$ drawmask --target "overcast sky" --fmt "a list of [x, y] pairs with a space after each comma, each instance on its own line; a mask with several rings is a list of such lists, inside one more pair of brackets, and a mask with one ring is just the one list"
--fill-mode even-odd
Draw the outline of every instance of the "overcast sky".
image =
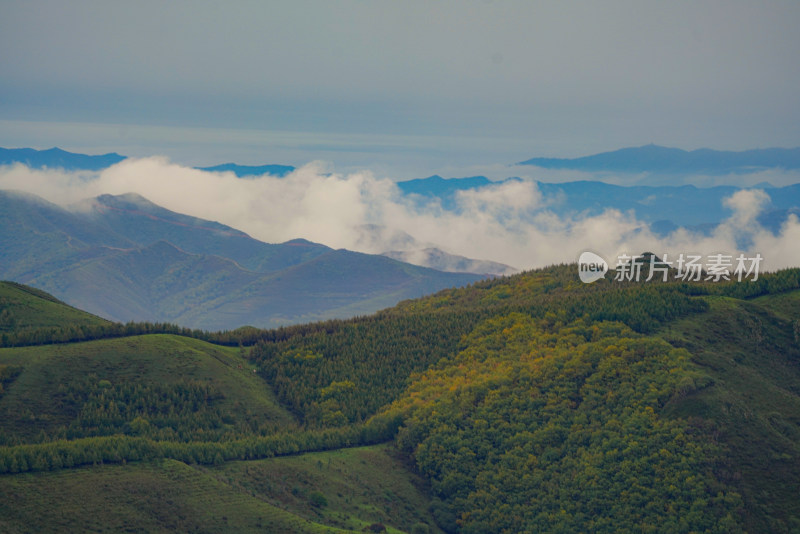
[[800, 145], [800, 2], [619, 2], [370, 2], [362, 1], [208, 2], [2, 1], [0, 8], [0, 146], [59, 147], [93, 153], [115, 151], [129, 155], [164, 154], [181, 163], [201, 165], [223, 162], [301, 164], [318, 158], [343, 166], [371, 166], [389, 174], [407, 161], [434, 171], [466, 165], [506, 164], [536, 156], [575, 156], [650, 142], [683, 148], [737, 149]]

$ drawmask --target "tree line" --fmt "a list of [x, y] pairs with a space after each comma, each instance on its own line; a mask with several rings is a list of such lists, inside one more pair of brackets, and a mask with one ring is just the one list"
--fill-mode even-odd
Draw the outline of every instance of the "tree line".
[[109, 463], [119, 463], [166, 458], [197, 464], [218, 465], [227, 461], [262, 459], [271, 457], [329, 450], [385, 442], [393, 436], [397, 426], [376, 423], [327, 429], [298, 431], [261, 436], [253, 436], [223, 441], [192, 441], [188, 442], [166, 441], [127, 435], [97, 436], [93, 437], [0, 447], [0, 473], [18, 473], [32, 471], [43, 471]]

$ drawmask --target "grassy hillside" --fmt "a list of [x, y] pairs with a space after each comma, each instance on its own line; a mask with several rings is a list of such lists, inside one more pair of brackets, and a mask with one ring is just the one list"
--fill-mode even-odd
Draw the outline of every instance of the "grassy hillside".
[[16, 331], [40, 328], [51, 328], [77, 325], [82, 326], [91, 326], [109, 324], [106, 320], [96, 316], [72, 307], [37, 289], [12, 282], [0, 282], [0, 333], [7, 333]]
[[206, 468], [169, 460], [89, 467], [65, 471], [7, 476], [0, 485], [0, 530], [7, 533], [58, 531], [228, 532], [306, 532], [310, 533], [362, 531], [371, 525], [383, 524], [389, 532], [439, 533], [427, 509], [424, 481], [409, 472], [389, 446], [374, 446], [248, 462], [232, 462], [219, 467]]
[[[578, 282], [575, 266], [556, 266], [405, 302], [372, 316], [246, 333], [252, 347], [221, 347], [196, 339], [166, 334], [123, 337], [86, 342], [0, 349], [0, 473], [0, 490], [10, 494], [9, 529], [27, 528], [23, 518], [36, 514], [42, 525], [94, 528], [77, 510], [109, 511], [108, 524], [118, 528], [202, 530], [202, 517], [209, 531], [246, 531], [257, 526], [278, 531], [330, 527], [361, 530], [379, 523], [399, 531], [492, 532], [792, 532], [800, 529], [800, 447], [800, 269], [765, 275], [756, 282], [717, 284]], [[42, 489], [50, 484], [83, 498], [55, 505]], [[237, 513], [235, 520], [210, 503], [214, 495]], [[109, 488], [108, 499], [91, 487]], [[134, 479], [149, 489], [137, 493]], [[69, 489], [80, 480], [84, 490]]]
[[262, 498], [272, 504], [296, 514], [324, 524], [357, 531], [361, 531], [373, 524], [383, 524], [389, 531], [416, 532], [439, 532], [430, 513], [426, 482], [420, 476], [409, 471], [406, 461], [391, 445], [376, 445], [246, 462], [233, 462], [209, 469], [212, 474]]
[[225, 532], [286, 532], [309, 533], [342, 532], [283, 510], [208, 473], [174, 460], [164, 460], [157, 462], [83, 468], [67, 471], [6, 476], [0, 485], [0, 530], [8, 533], [72, 532], [193, 532], [202, 533]]
[[219, 439], [227, 434], [255, 433], [261, 435], [294, 427], [293, 417], [276, 403], [272, 392], [253, 371], [253, 366], [243, 359], [239, 349], [216, 346], [197, 340], [173, 335], [147, 335], [68, 344], [0, 349], [0, 364], [19, 369], [19, 374], [0, 399], [0, 435], [5, 443], [39, 441], [65, 437], [76, 438], [125, 432], [162, 439]]

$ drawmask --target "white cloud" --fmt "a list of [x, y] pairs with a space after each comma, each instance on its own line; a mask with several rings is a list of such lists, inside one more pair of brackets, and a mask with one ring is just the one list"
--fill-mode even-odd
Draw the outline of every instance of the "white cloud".
[[[212, 173], [177, 165], [163, 158], [128, 159], [99, 173], [33, 170], [21, 165], [0, 168], [0, 188], [28, 191], [63, 206], [104, 193], [114, 194], [137, 193], [167, 209], [226, 224], [267, 242], [281, 242], [300, 237], [336, 248], [346, 248], [370, 253], [435, 246], [447, 252], [473, 258], [500, 262], [523, 269], [576, 261], [582, 250], [593, 250], [611, 260], [620, 253], [637, 254], [648, 250], [658, 254], [760, 252], [765, 259], [763, 267], [772, 269], [800, 265], [800, 224], [796, 217], [790, 218], [776, 237], [755, 222], [767, 196], [762, 190], [739, 191], [725, 201], [734, 214], [707, 237], [681, 229], [665, 237], [658, 237], [632, 214], [609, 209], [599, 215], [562, 218], [549, 211], [534, 181], [511, 181], [457, 194], [457, 211], [446, 210], [436, 201], [418, 203], [405, 198], [392, 180], [377, 178], [368, 171], [342, 175], [315, 161], [282, 178], [267, 175], [253, 179], [239, 179], [231, 173]], [[747, 250], [740, 250], [741, 243], [748, 243]]]
[[731, 209], [734, 213], [728, 221], [730, 224], [735, 225], [744, 229], [751, 227], [756, 218], [770, 201], [769, 196], [762, 190], [740, 190], [723, 200], [723, 205]]

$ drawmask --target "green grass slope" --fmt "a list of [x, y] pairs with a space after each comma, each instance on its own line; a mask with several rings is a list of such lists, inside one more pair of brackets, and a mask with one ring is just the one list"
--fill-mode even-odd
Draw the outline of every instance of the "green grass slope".
[[373, 525], [383, 525], [389, 533], [409, 532], [422, 533], [440, 532], [430, 514], [425, 483], [419, 476], [411, 473], [391, 446], [380, 445], [245, 462], [232, 462], [213, 468], [193, 466], [174, 460], [95, 466], [51, 472], [7, 475], [0, 479], [0, 530], [5, 533], [42, 532], [119, 532], [123, 531], [170, 532], [361, 532]]
[[422, 477], [409, 471], [406, 459], [391, 445], [380, 445], [344, 449], [246, 462], [233, 462], [209, 469], [212, 474], [262, 498], [278, 507], [320, 523], [346, 529], [361, 531], [373, 524], [382, 524], [391, 532], [440, 532], [430, 512], [426, 483]]
[[[194, 339], [164, 334], [156, 334], [68, 344], [0, 349], [0, 364], [19, 370], [17, 378], [6, 386], [0, 402], [0, 435], [5, 443], [37, 441], [59, 437], [84, 437], [125, 432], [160, 439], [189, 439], [212, 440], [231, 434], [253, 433], [262, 434], [294, 427], [293, 417], [277, 404], [269, 387], [253, 370], [238, 349], [218, 346]], [[136, 432], [130, 427], [138, 417]]]
[[47, 293], [34, 288], [13, 282], [2, 281], [0, 285], [0, 333], [39, 328], [61, 327], [74, 325], [89, 326], [109, 324], [109, 321], [70, 306], [58, 300]]
[[8, 533], [79, 532], [149, 532], [153, 533], [184, 532], [188, 533], [253, 532], [332, 533], [341, 530], [321, 525], [267, 503], [257, 495], [252, 495], [209, 474], [178, 461], [163, 460], [157, 462], [91, 467], [65, 471], [5, 476], [0, 484], [0, 531]]

